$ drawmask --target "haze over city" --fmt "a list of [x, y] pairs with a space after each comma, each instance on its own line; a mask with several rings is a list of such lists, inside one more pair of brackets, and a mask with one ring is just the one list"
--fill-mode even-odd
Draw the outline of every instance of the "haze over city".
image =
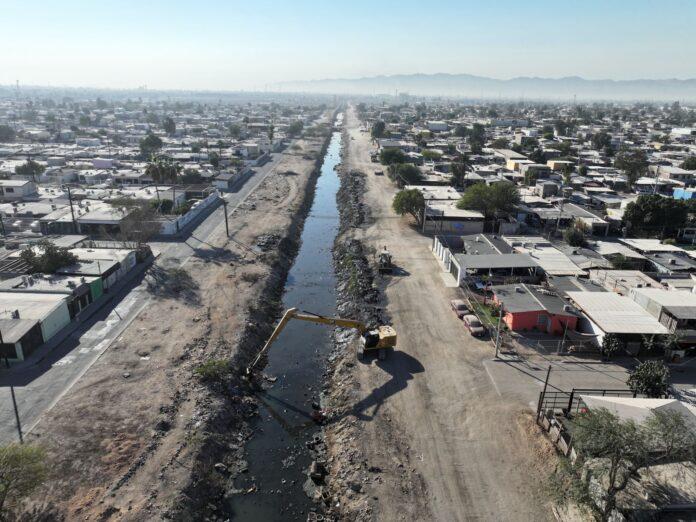
[[2, 6], [4, 52], [0, 56], [0, 84], [13, 84], [120, 88], [227, 90], [275, 90], [280, 82], [417, 73], [463, 73], [502, 79], [524, 76], [552, 77], [579, 76], [589, 79], [696, 78], [694, 19], [696, 15], [696, 4], [687, 0], [612, 2], [592, 0], [579, 3], [541, 0], [529, 2], [423, 1], [383, 2], [361, 1], [262, 1], [250, 2], [211, 0], [193, 2], [156, 0], [152, 1], [90, 2], [83, 0], [53, 2], [6, 0]]

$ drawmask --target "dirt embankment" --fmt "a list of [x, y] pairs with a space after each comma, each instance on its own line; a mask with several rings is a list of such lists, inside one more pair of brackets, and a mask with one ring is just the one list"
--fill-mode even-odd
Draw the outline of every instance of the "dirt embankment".
[[[335, 337], [336, 342], [335, 351], [330, 361], [325, 396], [325, 406], [331, 413], [323, 432], [327, 448], [325, 458], [329, 474], [327, 478], [327, 515], [340, 520], [373, 520], [377, 515], [377, 501], [371, 484], [381, 482], [381, 469], [370, 464], [367, 456], [356, 442], [362, 435], [361, 423], [366, 421], [365, 411], [372, 401], [360, 400], [360, 385], [353, 370], [358, 361], [356, 357], [357, 337], [354, 332], [338, 330]], [[355, 231], [371, 223], [370, 211], [363, 201], [363, 195], [366, 189], [366, 176], [364, 172], [350, 169], [346, 166], [345, 157], [350, 137], [345, 133], [342, 155], [344, 161], [338, 171], [341, 184], [337, 197], [340, 219], [340, 228], [333, 249], [337, 283], [337, 312], [339, 316], [359, 319], [370, 327], [391, 322], [383, 306], [383, 295], [379, 288], [378, 276], [374, 268], [374, 250], [356, 237]], [[397, 439], [386, 436], [384, 441]], [[371, 364], [369, 357], [365, 363]]]
[[231, 488], [231, 477], [243, 469], [243, 446], [250, 434], [246, 420], [255, 414], [256, 406], [239, 371], [250, 361], [269, 332], [279, 309], [284, 282], [298, 248], [303, 222], [310, 208], [323, 154], [330, 138], [302, 140], [283, 155], [278, 166], [230, 218], [230, 239], [226, 237], [222, 223], [209, 237], [186, 241], [191, 250], [182, 260], [171, 259], [150, 276], [152, 296], [143, 311], [94, 365], [38, 425], [32, 437], [48, 448], [51, 476], [32, 506], [48, 520], [148, 520], [158, 519], [195, 520], [216, 516], [221, 497]]

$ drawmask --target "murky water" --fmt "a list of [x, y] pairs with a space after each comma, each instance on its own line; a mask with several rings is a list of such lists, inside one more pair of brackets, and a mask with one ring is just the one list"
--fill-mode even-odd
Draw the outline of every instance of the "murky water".
[[[235, 486], [240, 489], [259, 488], [255, 493], [235, 496], [227, 509], [235, 520], [268, 521], [306, 520], [308, 510], [313, 504], [305, 494], [302, 487], [307, 477], [305, 471], [311, 462], [304, 443], [311, 439], [318, 429], [311, 419], [312, 402], [318, 401], [321, 385], [321, 379], [327, 356], [332, 347], [330, 327], [292, 320], [270, 349], [265, 374], [278, 377], [273, 387], [259, 395], [260, 406], [259, 417], [252, 426], [256, 433], [245, 449], [250, 470], [236, 479]], [[335, 315], [335, 281], [332, 260], [332, 247], [338, 228], [338, 212], [336, 202], [339, 180], [334, 168], [340, 162], [341, 132], [334, 132], [322, 165], [312, 208], [304, 226], [300, 250], [289, 275], [283, 300], [284, 308], [292, 307], [325, 315]]]

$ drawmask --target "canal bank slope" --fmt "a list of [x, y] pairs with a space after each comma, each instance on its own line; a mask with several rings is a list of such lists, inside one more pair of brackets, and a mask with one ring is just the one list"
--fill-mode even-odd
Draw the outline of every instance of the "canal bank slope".
[[[429, 250], [430, 240], [411, 227], [406, 218], [398, 218], [390, 208], [395, 189], [386, 176], [373, 176], [376, 166], [369, 161], [373, 147], [367, 132], [361, 132], [355, 110], [346, 111], [346, 138], [341, 177], [348, 191], [339, 202], [346, 215], [343, 232], [335, 246], [340, 309], [359, 316], [392, 323], [398, 332], [398, 348], [384, 361], [357, 362], [353, 350], [346, 349], [334, 362], [327, 405], [333, 411], [324, 433], [328, 442], [329, 482], [332, 509], [339, 518], [349, 520], [461, 520], [472, 519], [510, 521], [547, 519], [543, 498], [535, 486], [544, 480], [537, 459], [539, 450], [527, 436], [529, 417], [523, 413], [526, 405], [500, 399], [486, 374], [482, 361], [492, 356], [490, 345], [470, 337], [448, 307], [456, 291], [445, 287], [439, 275], [440, 268]], [[363, 269], [374, 265], [374, 252], [385, 245], [392, 252], [399, 274], [380, 279]]]
[[147, 278], [152, 297], [147, 307], [37, 427], [31, 438], [47, 447], [50, 471], [49, 480], [32, 506], [52, 520], [155, 520], [162, 519], [201, 520], [218, 512], [221, 498], [230, 488], [231, 478], [243, 469], [243, 446], [251, 434], [247, 423], [256, 413], [256, 403], [240, 373], [270, 332], [279, 308], [287, 273], [298, 250], [303, 223], [312, 200], [319, 167], [328, 141], [329, 126], [325, 137], [300, 140], [280, 157], [279, 163], [238, 209], [230, 214], [230, 238], [226, 237], [223, 222], [203, 241], [191, 242], [192, 256], [185, 262], [156, 266]]

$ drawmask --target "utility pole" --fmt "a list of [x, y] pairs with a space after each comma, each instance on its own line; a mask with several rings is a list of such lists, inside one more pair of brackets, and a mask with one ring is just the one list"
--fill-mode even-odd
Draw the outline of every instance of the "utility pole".
[[70, 186], [69, 185], [65, 185], [66, 190], [67, 189], [70, 207], [72, 219], [73, 227], [73, 232], [74, 234], [78, 234], [77, 225], [74, 212], [73, 206], [73, 202], [71, 194]]
[[24, 444], [22, 431], [19, 414], [14, 390], [14, 386], [10, 385], [10, 388], [13, 405], [17, 428], [20, 444]]
[[223, 195], [223, 203], [225, 220], [226, 232], [227, 237], [229, 237], [229, 226], [228, 219], [227, 206], [227, 202]]
[[539, 403], [537, 411], [537, 419], [542, 408], [543, 407], [543, 403], [545, 396], [550, 376], [551, 369], [551, 365], [549, 365], [546, 376], [544, 386], [542, 393], [540, 397]]
[[499, 359], [499, 351], [501, 332], [501, 325], [503, 313], [503, 308], [502, 304], [501, 304], [499, 312], [499, 316], [497, 326], [497, 332], [495, 346], [495, 359]]
[[[23, 444], [23, 436], [22, 431], [16, 398], [13, 385], [10, 385], [10, 389], [16, 423], [20, 444]], [[7, 356], [5, 358], [5, 363], [8, 369], [10, 367], [9, 362]], [[4, 341], [2, 337], [2, 333], [0, 331], [0, 345], [4, 344]]]

